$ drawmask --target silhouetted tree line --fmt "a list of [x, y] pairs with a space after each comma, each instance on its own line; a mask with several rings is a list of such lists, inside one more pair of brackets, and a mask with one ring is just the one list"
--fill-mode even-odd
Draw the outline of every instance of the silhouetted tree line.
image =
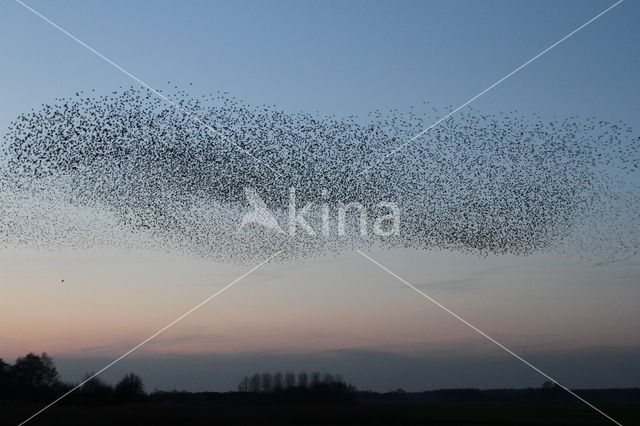
[[[140, 377], [133, 373], [129, 373], [122, 378], [114, 387], [98, 377], [94, 377], [89, 380], [77, 391], [76, 400], [85, 404], [106, 404], [129, 403], [144, 402], [147, 398], [143, 383]], [[83, 381], [92, 376], [94, 374], [89, 372]]]
[[[182, 403], [204, 405], [230, 405], [278, 404], [355, 403], [369, 405], [415, 405], [437, 403], [454, 403], [537, 402], [541, 403], [576, 402], [574, 397], [553, 382], [546, 382], [539, 388], [482, 390], [476, 389], [448, 389], [418, 392], [406, 392], [402, 390], [384, 393], [357, 390], [339, 375], [301, 372], [297, 374], [277, 372], [256, 374], [244, 377], [238, 387], [238, 392], [215, 392], [157, 391], [147, 396], [142, 380], [133, 373], [127, 374], [114, 387], [98, 377], [91, 378], [62, 402], [68, 404], [101, 405], [147, 401], [159, 403]], [[31, 353], [17, 359], [12, 366], [0, 359], [0, 403], [13, 402], [48, 402], [66, 393], [78, 385], [62, 382], [52, 359], [45, 353], [38, 355]], [[581, 396], [598, 403], [640, 403], [640, 388], [622, 389], [596, 389], [574, 390]], [[84, 381], [94, 374], [87, 374]]]
[[[74, 388], [75, 384], [65, 383], [60, 380], [59, 374], [51, 357], [44, 353], [40, 355], [30, 353], [17, 359], [13, 365], [7, 363], [0, 359], [0, 401], [35, 402], [52, 400]], [[114, 387], [97, 377], [92, 378], [64, 400], [71, 403], [102, 404], [140, 402], [146, 399], [142, 380], [137, 375], [131, 373], [124, 376]], [[88, 373], [85, 380], [93, 375]]]
[[249, 393], [254, 395], [253, 400], [263, 400], [271, 402], [347, 402], [354, 401], [355, 387], [345, 382], [341, 375], [335, 375], [328, 373], [311, 372], [313, 373], [301, 372], [297, 374], [290, 372], [278, 372], [274, 373], [256, 373], [250, 376], [245, 376], [238, 385], [238, 391], [242, 393]]
[[66, 389], [66, 385], [59, 380], [59, 375], [51, 358], [45, 353], [38, 355], [30, 353], [23, 357], [19, 357], [13, 365], [7, 363], [0, 359], [0, 400], [31, 401], [38, 401], [50, 398]]
[[[546, 403], [580, 403], [575, 397], [553, 382], [547, 381], [537, 388], [505, 389], [489, 389], [483, 390], [474, 388], [446, 389], [416, 392], [407, 392], [401, 389], [391, 392], [382, 393], [369, 391], [359, 391], [356, 396], [358, 402], [369, 405], [383, 405], [387, 404], [400, 405], [446, 404], [465, 403]], [[612, 388], [610, 389], [574, 389], [573, 391], [592, 402], [603, 403], [627, 403], [636, 404], [640, 403], [640, 388], [630, 388], [618, 389]]]

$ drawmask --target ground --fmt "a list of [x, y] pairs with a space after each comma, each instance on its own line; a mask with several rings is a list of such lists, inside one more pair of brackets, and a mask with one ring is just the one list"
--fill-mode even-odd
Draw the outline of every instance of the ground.
[[[82, 426], [89, 425], [147, 425], [151, 426], [174, 425], [184, 426], [217, 425], [445, 425], [449, 426], [476, 425], [615, 425], [589, 407], [572, 404], [446, 404], [411, 406], [316, 405], [312, 406], [234, 406], [230, 407], [193, 405], [155, 404], [144, 404], [97, 407], [55, 406], [30, 421], [30, 425]], [[625, 426], [640, 425], [640, 405], [608, 405], [601, 408]], [[42, 407], [38, 406], [0, 406], [0, 425], [17, 425]]]

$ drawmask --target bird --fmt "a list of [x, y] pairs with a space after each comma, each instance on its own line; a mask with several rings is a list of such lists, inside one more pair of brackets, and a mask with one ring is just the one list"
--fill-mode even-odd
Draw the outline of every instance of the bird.
[[[620, 227], [615, 235], [607, 227], [595, 228], [592, 223], [614, 224], [620, 214], [633, 219], [638, 194], [626, 192], [624, 179], [638, 172], [640, 138], [626, 123], [574, 116], [549, 118], [512, 111], [489, 113], [468, 107], [449, 117], [450, 107], [438, 107], [428, 101], [405, 109], [376, 107], [362, 116], [291, 110], [272, 105], [252, 105], [223, 91], [195, 94], [182, 90], [176, 82], [168, 82], [165, 91], [169, 104], [148, 89], [135, 86], [114, 88], [102, 94], [97, 90], [74, 92], [19, 114], [7, 128], [0, 167], [0, 246], [83, 248], [101, 244], [118, 248], [147, 248], [176, 251], [205, 258], [244, 263], [270, 254], [275, 247], [283, 247], [282, 259], [293, 260], [373, 247], [450, 250], [479, 255], [525, 255], [550, 251], [581, 236], [595, 246], [606, 239], [612, 250], [638, 250], [638, 234]], [[398, 205], [401, 218], [397, 236], [361, 235], [351, 209], [342, 235], [336, 232], [340, 206], [358, 202], [366, 212], [369, 225], [377, 220], [381, 201]], [[326, 235], [290, 235], [277, 224], [286, 220], [294, 187], [297, 206], [312, 205], [308, 222], [320, 231], [326, 206], [333, 229]], [[256, 208], [254, 195], [268, 201], [258, 206], [262, 213], [269, 212], [268, 227], [248, 227]]]

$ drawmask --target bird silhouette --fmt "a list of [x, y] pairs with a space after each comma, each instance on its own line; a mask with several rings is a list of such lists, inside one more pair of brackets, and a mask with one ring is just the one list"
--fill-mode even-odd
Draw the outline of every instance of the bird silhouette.
[[[0, 172], [0, 245], [52, 248], [106, 246], [175, 250], [191, 255], [245, 263], [283, 247], [282, 259], [296, 259], [371, 247], [453, 250], [481, 255], [498, 254], [524, 255], [558, 249], [563, 243], [589, 246], [610, 245], [612, 250], [637, 250], [638, 229], [617, 223], [637, 223], [637, 195], [624, 179], [638, 170], [640, 140], [626, 123], [579, 117], [550, 118], [514, 111], [490, 114], [467, 107], [417, 138], [413, 138], [451, 110], [425, 103], [403, 111], [376, 109], [362, 117], [286, 111], [271, 105], [249, 105], [223, 91], [194, 96], [170, 82], [164, 92], [173, 104], [168, 104], [148, 90], [135, 87], [115, 89], [104, 94], [76, 92], [74, 97], [57, 99], [18, 116], [7, 129]], [[400, 208], [400, 231], [393, 236], [361, 235], [352, 209], [343, 234], [336, 232], [339, 207], [358, 202], [368, 214], [368, 224], [384, 213], [379, 202], [393, 202]], [[323, 229], [323, 208], [327, 208], [331, 231], [321, 235], [287, 235], [278, 224], [287, 222], [291, 188], [295, 188], [298, 208], [312, 202], [308, 221], [315, 230]]]

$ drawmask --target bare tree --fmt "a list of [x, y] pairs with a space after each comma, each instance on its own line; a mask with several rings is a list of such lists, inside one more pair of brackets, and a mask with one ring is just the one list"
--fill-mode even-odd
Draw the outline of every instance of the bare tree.
[[273, 377], [273, 387], [275, 391], [282, 389], [284, 385], [284, 380], [283, 373], [281, 372], [276, 372]]
[[298, 375], [298, 386], [303, 387], [303, 388], [308, 386], [309, 378], [307, 373], [305, 372], [300, 372]]
[[42, 387], [48, 387], [53, 386], [59, 382], [59, 376], [53, 361], [46, 353], [42, 353], [40, 356], [30, 353], [25, 356], [17, 359], [12, 369], [17, 380], [22, 383], [35, 388]]
[[310, 374], [310, 378], [311, 386], [317, 386], [321, 381], [321, 374], [318, 372], [313, 372]]
[[115, 387], [115, 394], [118, 399], [125, 402], [136, 402], [144, 400], [146, 396], [143, 384], [142, 379], [134, 373], [126, 374]]
[[252, 392], [256, 392], [254, 393], [260, 392], [261, 388], [261, 378], [260, 374], [255, 373], [257, 374], [252, 375], [250, 379], [249, 380], [249, 391]]
[[239, 384], [238, 389], [239, 392], [250, 392], [267, 394], [282, 391], [284, 388], [292, 390], [279, 395], [286, 399], [286, 397], [305, 398], [327, 398], [333, 400], [332, 398], [347, 398], [349, 393], [355, 391], [354, 387], [345, 383], [342, 376], [329, 373], [314, 372], [310, 374], [303, 371], [296, 375], [294, 372], [258, 373], [244, 377]]
[[266, 372], [262, 374], [261, 381], [261, 387], [263, 392], [267, 393], [271, 393], [273, 389], [273, 378], [271, 374], [272, 373], [266, 373]]
[[286, 372], [284, 377], [285, 387], [288, 388], [294, 387], [296, 385], [296, 381], [295, 374], [291, 372]]
[[94, 377], [95, 373], [91, 372], [86, 374], [84, 380], [90, 379], [81, 386], [80, 393], [84, 402], [91, 403], [108, 403], [113, 398], [114, 388], [108, 384], [99, 377]]
[[248, 376], [245, 376], [241, 381], [238, 386], [238, 391], [241, 392], [249, 392], [250, 386], [250, 380]]

